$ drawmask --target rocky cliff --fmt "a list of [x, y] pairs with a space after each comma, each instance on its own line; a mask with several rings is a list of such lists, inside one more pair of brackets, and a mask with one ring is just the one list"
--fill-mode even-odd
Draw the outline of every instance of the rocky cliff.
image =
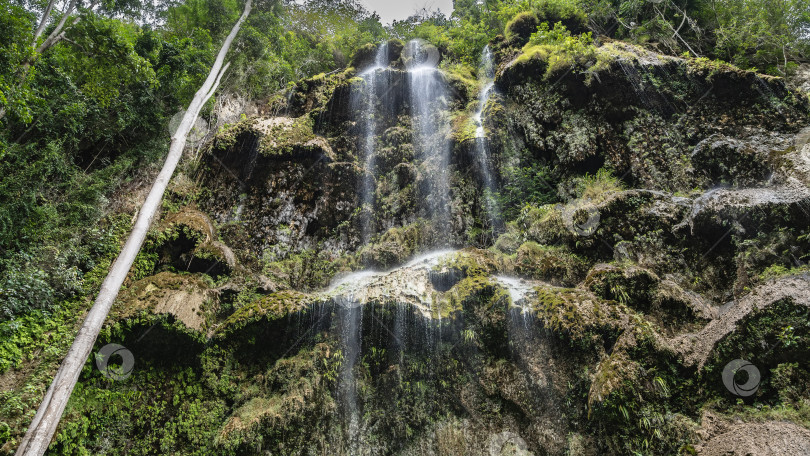
[[[391, 42], [362, 50], [346, 70], [305, 80], [257, 105], [258, 114], [222, 128], [187, 177], [178, 178], [161, 222], [157, 225], [98, 345], [119, 342], [133, 352], [137, 365], [126, 382], [110, 382], [97, 371], [86, 371], [60, 429], [56, 451], [141, 454], [429, 454], [454, 455], [743, 454], [756, 437], [774, 443], [767, 454], [810, 454], [808, 371], [804, 363], [810, 354], [810, 232], [810, 98], [779, 80], [713, 61], [662, 56], [623, 42], [607, 41], [576, 49], [551, 46], [520, 47], [504, 40], [491, 43], [493, 90], [481, 96], [488, 74], [441, 62], [440, 51], [424, 43]], [[733, 374], [724, 385], [724, 369], [734, 358], [749, 361], [761, 376], [754, 395], [733, 390], [749, 381]]]

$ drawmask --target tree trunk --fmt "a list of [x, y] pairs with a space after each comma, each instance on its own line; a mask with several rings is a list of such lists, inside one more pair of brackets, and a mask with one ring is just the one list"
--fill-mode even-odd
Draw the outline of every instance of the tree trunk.
[[[54, 29], [43, 42], [40, 46], [36, 48], [36, 53], [41, 54], [46, 50], [58, 42], [63, 36], [63, 30], [67, 20], [72, 13], [76, 6], [78, 0], [72, 0], [61, 17], [60, 21]], [[39, 37], [35, 37], [34, 46], [36, 46], [36, 39]]]
[[43, 32], [47, 24], [48, 19], [54, 6], [56, 0], [50, 0], [45, 10], [38, 26], [34, 34], [31, 48], [37, 48], [36, 44], [39, 38]]
[[252, 0], [247, 0], [242, 14], [223, 44], [208, 76], [201, 88], [197, 91], [171, 141], [170, 149], [164, 164], [143, 205], [130, 235], [102, 285], [99, 293], [67, 355], [63, 361], [17, 451], [16, 456], [40, 456], [45, 453], [54, 435], [69, 398], [109, 311], [143, 243], [154, 216], [158, 213], [163, 195], [181, 157], [187, 136], [204, 104], [213, 94], [228, 66], [223, 64], [226, 55], [243, 22], [250, 13]]

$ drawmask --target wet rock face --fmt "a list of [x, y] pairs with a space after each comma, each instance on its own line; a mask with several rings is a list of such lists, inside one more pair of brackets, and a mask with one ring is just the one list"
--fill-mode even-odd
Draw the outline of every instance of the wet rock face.
[[[573, 63], [572, 69], [547, 73], [550, 56], [555, 49], [531, 51], [501, 66], [496, 83], [498, 88], [517, 109], [506, 117], [512, 120], [504, 125], [523, 137], [526, 146], [552, 163], [561, 165], [563, 173], [592, 172], [605, 164], [626, 178], [641, 187], [671, 190], [723, 183], [749, 185], [767, 179], [774, 154], [790, 147], [777, 140], [767, 139], [770, 134], [778, 132], [793, 133], [806, 122], [808, 103], [806, 98], [790, 92], [782, 81], [731, 68], [713, 68], [710, 64], [660, 56], [623, 43], [611, 42], [595, 49], [595, 55]], [[760, 133], [752, 136], [751, 129]]]
[[[354, 58], [355, 69], [305, 80], [258, 111], [266, 113], [226, 128], [206, 152], [199, 170], [200, 206], [168, 211], [145, 251], [157, 266], [136, 276], [114, 312], [109, 333], [132, 341], [157, 322], [188, 370], [181, 373], [145, 355], [137, 388], [157, 388], [166, 405], [156, 417], [134, 398], [102, 419], [160, 423], [150, 435], [192, 422], [193, 444], [168, 434], [143, 453], [202, 451], [211, 454], [391, 454], [410, 455], [717, 454], [751, 449], [765, 438], [779, 443], [786, 432], [775, 421], [806, 414], [810, 303], [806, 262], [810, 257], [810, 130], [797, 132], [808, 107], [773, 80], [710, 63], [658, 56], [623, 43], [606, 43], [601, 68], [575, 59], [570, 71], [551, 71], [541, 53], [524, 60], [506, 37], [491, 45], [501, 62], [497, 92], [479, 108], [485, 138], [472, 135], [475, 88], [459, 73], [426, 71], [420, 87], [430, 95], [420, 109], [413, 97], [416, 77], [404, 70], [402, 43], [365, 49]], [[746, 358], [762, 370], [762, 384], [755, 396], [743, 398], [724, 388], [723, 369], [730, 360]], [[483, 222], [487, 171], [503, 204], [505, 226], [494, 229]], [[130, 395], [131, 385], [111, 385], [86, 377], [84, 387]], [[420, 255], [448, 241], [485, 248]], [[138, 440], [140, 429], [121, 425], [114, 444]], [[718, 418], [724, 426], [710, 426], [707, 408], [743, 418]], [[212, 278], [202, 274], [203, 259], [224, 265]], [[94, 403], [65, 416], [99, 417]], [[773, 448], [784, 453], [803, 450], [800, 439]], [[490, 154], [482, 164], [477, 154], [482, 143]], [[420, 139], [425, 124], [441, 127]], [[448, 208], [442, 224], [433, 212]], [[111, 444], [105, 442], [88, 452], [100, 453]], [[370, 72], [379, 59], [389, 65]], [[56, 444], [70, 446], [70, 435]]]
[[[274, 256], [283, 258], [286, 254], [319, 245], [333, 252], [348, 252], [358, 248], [368, 234], [383, 233], [390, 228], [414, 223], [418, 219], [433, 219], [448, 208], [447, 198], [436, 198], [438, 176], [443, 176], [445, 184], [451, 180], [450, 172], [438, 157], [438, 150], [449, 147], [450, 134], [447, 113], [464, 105], [466, 93], [447, 91], [448, 79], [441, 71], [420, 69], [416, 74], [401, 69], [402, 42], [389, 42], [384, 48], [371, 47], [357, 57], [359, 66], [373, 55], [382, 62], [366, 63], [365, 73], [349, 71], [343, 74], [317, 78], [299, 83], [279, 109], [289, 114], [285, 117], [260, 117], [242, 121], [218, 137], [204, 162], [203, 183], [211, 191], [203, 204], [206, 210], [214, 214], [218, 223], [231, 225], [224, 232], [228, 242], [257, 256], [269, 249]], [[433, 237], [453, 238], [460, 228], [454, 223], [450, 230], [434, 228]], [[419, 94], [416, 86], [427, 86], [429, 93]], [[430, 125], [426, 134], [415, 126]], [[373, 161], [369, 159], [369, 147], [373, 148]]]
[[429, 279], [434, 288], [438, 291], [444, 292], [449, 290], [463, 278], [463, 274], [458, 270], [445, 268], [438, 271], [429, 271]]
[[[232, 227], [234, 231], [229, 240], [233, 246], [259, 256], [267, 249], [286, 249], [307, 248], [319, 240], [329, 238], [341, 222], [349, 219], [357, 203], [355, 186], [360, 172], [353, 163], [340, 162], [324, 140], [311, 142], [294, 148], [290, 153], [279, 156], [266, 156], [259, 151], [258, 138], [251, 132], [239, 134], [232, 147], [211, 151], [203, 183], [212, 191], [212, 197], [204, 202], [204, 208], [211, 213], [219, 224]], [[345, 247], [350, 241], [345, 230], [342, 236], [332, 237], [334, 248]]]
[[706, 186], [724, 185], [738, 187], [752, 186], [756, 184], [761, 184], [770, 176], [772, 169], [769, 163], [773, 151], [787, 149], [787, 145], [783, 144], [769, 148], [769, 144], [761, 138], [754, 138], [745, 142], [717, 135], [713, 135], [697, 144], [692, 152], [691, 159], [692, 166], [704, 174], [707, 181]]

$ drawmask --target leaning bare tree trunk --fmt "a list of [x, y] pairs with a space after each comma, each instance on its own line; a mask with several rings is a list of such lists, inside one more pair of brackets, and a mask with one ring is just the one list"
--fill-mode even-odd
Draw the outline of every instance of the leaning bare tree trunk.
[[96, 299], [46, 394], [16, 453], [17, 456], [42, 456], [48, 448], [69, 398], [109, 311], [142, 245], [152, 221], [160, 206], [163, 195], [181, 157], [187, 137], [204, 103], [212, 96], [228, 66], [223, 64], [226, 55], [242, 24], [250, 12], [252, 0], [247, 0], [243, 13], [227, 37], [206, 80], [193, 99], [172, 139], [168, 155], [163, 167], [151, 189], [128, 239], [106, 278]]
[[50, 0], [43, 14], [39, 24], [34, 34], [32, 48], [36, 48], [36, 44], [39, 38], [43, 32], [46, 26], [52, 10], [54, 6], [56, 0]]
[[[63, 14], [60, 21], [54, 29], [43, 42], [40, 46], [36, 48], [36, 53], [41, 54], [61, 40], [64, 36], [64, 29], [66, 22], [76, 7], [77, 3], [77, 0], [72, 0]], [[35, 37], [34, 45], [36, 45], [36, 39]]]

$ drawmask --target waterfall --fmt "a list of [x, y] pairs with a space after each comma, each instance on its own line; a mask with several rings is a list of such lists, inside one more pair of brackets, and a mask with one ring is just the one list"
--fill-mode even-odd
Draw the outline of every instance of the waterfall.
[[338, 383], [337, 398], [340, 415], [345, 425], [346, 436], [349, 447], [353, 450], [358, 443], [360, 424], [360, 417], [357, 392], [357, 383], [355, 373], [355, 367], [360, 357], [362, 345], [362, 334], [363, 304], [358, 302], [353, 302], [349, 299], [337, 300], [336, 312], [338, 317], [338, 328], [341, 352], [343, 357], [338, 374]]
[[483, 123], [483, 115], [494, 89], [495, 67], [492, 53], [487, 45], [482, 52], [479, 68], [479, 80], [483, 83], [479, 95], [478, 109], [473, 118], [476, 125], [475, 144], [476, 159], [480, 168], [483, 181], [485, 208], [494, 236], [497, 228], [501, 223], [500, 212], [497, 203], [494, 199], [494, 194], [496, 187], [493, 175], [489, 148]]
[[478, 109], [474, 117], [477, 126], [476, 133], [476, 138], [481, 138], [485, 137], [485, 132], [483, 126], [483, 112], [494, 88], [495, 68], [493, 57], [488, 45], [483, 49], [479, 65], [479, 78], [483, 83], [483, 87], [479, 94], [479, 100]]
[[387, 43], [381, 43], [377, 50], [374, 64], [358, 75], [363, 81], [362, 91], [353, 92], [351, 102], [353, 110], [358, 116], [358, 123], [362, 125], [361, 140], [359, 144], [364, 173], [360, 183], [359, 194], [359, 200], [362, 208], [361, 217], [361, 238], [363, 244], [368, 243], [374, 232], [375, 181], [375, 160], [377, 141], [377, 109], [378, 97], [386, 95], [391, 80], [388, 76], [389, 52]]
[[450, 125], [446, 115], [448, 94], [446, 83], [437, 67], [438, 61], [438, 52], [431, 46], [421, 40], [411, 40], [406, 47], [408, 75], [409, 97], [411, 108], [414, 150], [417, 158], [422, 162], [422, 172], [427, 176], [428, 195], [423, 195], [425, 215], [431, 219], [445, 244], [450, 244], [451, 222], [449, 165], [451, 152], [448, 136]]

